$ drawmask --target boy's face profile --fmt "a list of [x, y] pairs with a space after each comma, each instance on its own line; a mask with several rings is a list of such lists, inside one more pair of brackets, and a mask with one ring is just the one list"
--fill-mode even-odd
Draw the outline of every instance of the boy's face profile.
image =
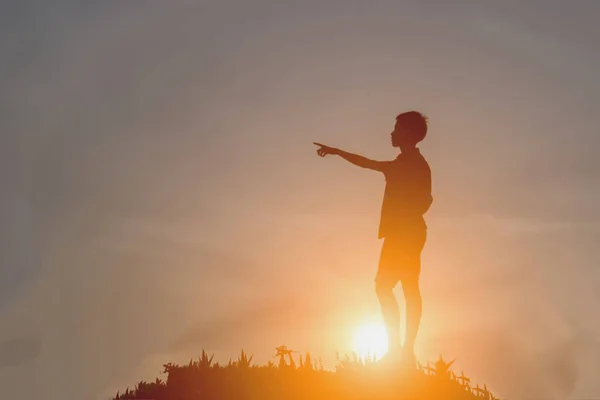
[[396, 121], [394, 128], [391, 134], [391, 143], [393, 147], [401, 147], [406, 144], [410, 143], [410, 132], [402, 125], [400, 121]]

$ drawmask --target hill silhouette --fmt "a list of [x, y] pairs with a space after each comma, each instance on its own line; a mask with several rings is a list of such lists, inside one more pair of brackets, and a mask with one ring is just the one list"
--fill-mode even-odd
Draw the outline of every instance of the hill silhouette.
[[297, 364], [290, 351], [285, 346], [277, 347], [278, 365], [270, 361], [267, 365], [259, 366], [252, 363], [252, 357], [242, 350], [237, 360], [221, 365], [205, 352], [196, 360], [192, 360], [186, 365], [165, 364], [163, 372], [166, 376], [165, 380], [158, 378], [153, 382], [140, 381], [133, 390], [128, 388], [122, 393], [117, 393], [113, 400], [147, 400], [244, 399], [269, 400], [273, 399], [317, 399], [338, 400], [355, 399], [390, 400], [394, 399], [429, 400], [434, 399], [497, 400], [485, 385], [472, 387], [469, 379], [463, 373], [459, 376], [450, 369], [452, 362], [445, 362], [441, 356], [436, 362], [418, 366], [415, 370], [404, 370], [382, 367], [371, 358], [361, 359], [355, 356], [339, 359], [334, 371], [324, 370], [320, 361], [313, 362], [310, 355], [299, 356]]

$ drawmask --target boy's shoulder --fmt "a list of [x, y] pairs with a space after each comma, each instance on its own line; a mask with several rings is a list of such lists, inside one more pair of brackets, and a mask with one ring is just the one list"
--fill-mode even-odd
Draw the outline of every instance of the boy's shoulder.
[[396, 161], [401, 161], [410, 164], [424, 165], [428, 163], [425, 157], [420, 150], [417, 147], [416, 151], [412, 151], [408, 153], [404, 154], [400, 154], [396, 159]]

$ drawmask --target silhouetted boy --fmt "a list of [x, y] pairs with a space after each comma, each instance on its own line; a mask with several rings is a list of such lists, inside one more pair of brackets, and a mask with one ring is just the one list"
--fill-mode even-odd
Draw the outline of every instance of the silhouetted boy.
[[[382, 172], [386, 180], [379, 230], [379, 238], [384, 238], [375, 283], [376, 293], [380, 302], [383, 316], [388, 335], [388, 353], [384, 358], [391, 361], [399, 360], [411, 366], [415, 366], [414, 343], [419, 327], [422, 311], [422, 302], [419, 285], [419, 278], [421, 266], [421, 253], [425, 243], [427, 234], [427, 227], [423, 217], [430, 207], [433, 200], [431, 193], [431, 172], [428, 164], [416, 145], [425, 138], [427, 131], [427, 118], [417, 111], [410, 111], [398, 115], [391, 137], [392, 146], [400, 148], [401, 154], [393, 161], [376, 161], [318, 143], [313, 143], [321, 147], [317, 150], [318, 156], [337, 155], [358, 166]], [[406, 335], [403, 347], [400, 340], [400, 311], [393, 290], [399, 281], [402, 285], [406, 304]]]

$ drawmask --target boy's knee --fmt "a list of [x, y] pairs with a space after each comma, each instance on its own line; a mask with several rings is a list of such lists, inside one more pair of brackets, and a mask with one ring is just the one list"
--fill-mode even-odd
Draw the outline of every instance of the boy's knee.
[[387, 282], [383, 280], [377, 280], [375, 284], [375, 291], [378, 297], [387, 297], [393, 294], [393, 290], [394, 286], [389, 282]]
[[420, 297], [420, 289], [418, 280], [408, 280], [410, 281], [406, 281], [402, 282], [402, 287], [404, 294], [406, 298], [411, 298]]

